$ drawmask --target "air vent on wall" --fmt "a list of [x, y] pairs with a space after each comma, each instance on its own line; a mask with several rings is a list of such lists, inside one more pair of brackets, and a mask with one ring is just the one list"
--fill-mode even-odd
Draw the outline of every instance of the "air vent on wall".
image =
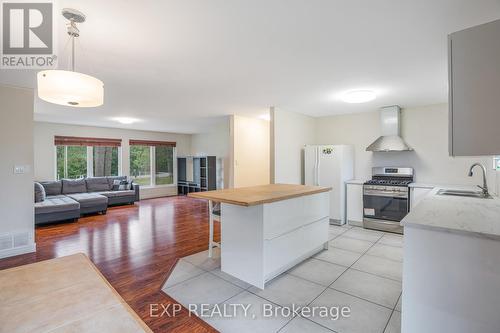
[[23, 232], [21, 233], [17, 233], [12, 235], [13, 239], [13, 243], [14, 247], [18, 247], [25, 246], [29, 244], [30, 236], [31, 235], [27, 232]]
[[12, 248], [12, 236], [10, 235], [0, 235], [0, 251], [3, 250], [7, 250]]

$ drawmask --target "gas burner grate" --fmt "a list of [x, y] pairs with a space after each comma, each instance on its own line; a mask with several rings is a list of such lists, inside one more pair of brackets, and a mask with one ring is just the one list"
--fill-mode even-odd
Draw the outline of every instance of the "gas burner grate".
[[373, 179], [368, 181], [364, 184], [373, 185], [384, 185], [401, 186], [405, 186], [409, 185], [412, 181], [413, 180], [403, 179]]

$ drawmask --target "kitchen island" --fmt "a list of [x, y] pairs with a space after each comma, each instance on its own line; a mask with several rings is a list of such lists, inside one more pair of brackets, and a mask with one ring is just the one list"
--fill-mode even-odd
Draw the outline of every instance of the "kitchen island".
[[[497, 196], [492, 199], [439, 195], [440, 187], [436, 187], [414, 207], [401, 223], [405, 227], [404, 246], [402, 313], [402, 332], [413, 333], [425, 332], [430, 333], [452, 332], [459, 333], [479, 332], [488, 333], [498, 333], [500, 328], [500, 318], [497, 313], [500, 308], [500, 233], [500, 200]], [[470, 187], [455, 188], [461, 190], [478, 190]]]
[[329, 198], [331, 188], [314, 186], [283, 184], [266, 185], [204, 192], [190, 193], [190, 197], [205, 199], [221, 203], [221, 267], [222, 271], [259, 288], [264, 289], [265, 283], [328, 246]]

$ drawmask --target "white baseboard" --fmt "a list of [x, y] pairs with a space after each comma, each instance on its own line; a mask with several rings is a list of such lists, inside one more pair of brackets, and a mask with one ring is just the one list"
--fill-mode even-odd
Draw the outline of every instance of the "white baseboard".
[[140, 191], [140, 199], [149, 199], [168, 196], [173, 196], [177, 195], [177, 186], [160, 186], [156, 187], [151, 187], [141, 188]]
[[345, 224], [343, 220], [339, 219], [331, 219], [330, 217], [329, 224], [334, 225], [340, 226], [341, 225]]
[[32, 243], [27, 245], [8, 249], [0, 251], [0, 259], [19, 255], [29, 253], [36, 252], [36, 243]]

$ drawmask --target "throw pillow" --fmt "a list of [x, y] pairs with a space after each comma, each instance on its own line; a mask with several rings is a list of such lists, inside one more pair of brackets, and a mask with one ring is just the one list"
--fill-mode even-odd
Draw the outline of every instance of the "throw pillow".
[[124, 180], [123, 182], [122, 180], [119, 186], [119, 190], [130, 190], [131, 188], [131, 183], [127, 182], [129, 181]]
[[35, 203], [44, 201], [46, 197], [46, 193], [44, 188], [40, 183], [36, 182], [34, 184], [34, 199]]
[[118, 191], [121, 183], [123, 181], [119, 180], [114, 180], [113, 183], [112, 190], [114, 191]]
[[47, 182], [39, 182], [44, 188], [46, 195], [49, 196], [61, 195], [62, 193], [62, 182], [60, 181], [49, 181]]

